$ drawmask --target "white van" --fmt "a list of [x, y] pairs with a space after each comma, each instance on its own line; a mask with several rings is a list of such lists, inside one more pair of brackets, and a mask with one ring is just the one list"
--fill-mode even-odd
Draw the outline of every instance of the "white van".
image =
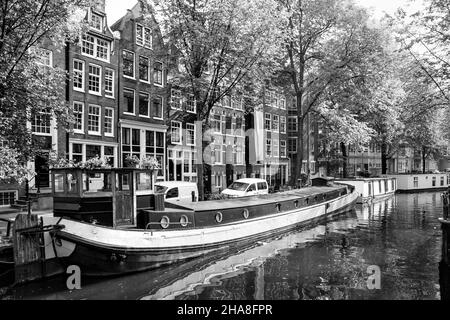
[[258, 195], [265, 194], [269, 194], [267, 181], [263, 179], [253, 178], [245, 178], [237, 180], [231, 184], [228, 188], [222, 191], [221, 193], [230, 197], [241, 197]]
[[198, 201], [198, 191], [197, 184], [192, 182], [176, 181], [159, 181], [155, 183], [155, 193], [165, 193], [165, 200], [169, 202], [192, 202], [192, 191], [195, 195], [195, 201]]

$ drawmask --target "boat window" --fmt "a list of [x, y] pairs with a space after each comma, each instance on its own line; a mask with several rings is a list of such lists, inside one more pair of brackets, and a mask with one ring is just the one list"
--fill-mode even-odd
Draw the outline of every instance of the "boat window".
[[78, 192], [78, 181], [77, 176], [73, 173], [67, 173], [67, 192], [77, 194]]
[[227, 188], [231, 190], [241, 191], [245, 191], [246, 189], [249, 185], [248, 183], [238, 182], [234, 182]]
[[256, 190], [256, 185], [254, 184], [252, 184], [248, 187], [247, 192], [257, 191]]
[[64, 192], [64, 175], [59, 173], [54, 175], [54, 178], [55, 192]]
[[92, 192], [111, 191], [111, 173], [97, 173], [89, 174], [83, 173], [83, 192]]
[[179, 194], [178, 187], [174, 187], [176, 188], [169, 189], [166, 194], [166, 199], [173, 198], [179, 197], [178, 196]]
[[264, 182], [260, 182], [256, 185], [258, 186], [258, 190], [262, 190], [267, 189], [267, 183]]
[[137, 190], [152, 190], [152, 176], [150, 173], [146, 172], [138, 172], [136, 174]]

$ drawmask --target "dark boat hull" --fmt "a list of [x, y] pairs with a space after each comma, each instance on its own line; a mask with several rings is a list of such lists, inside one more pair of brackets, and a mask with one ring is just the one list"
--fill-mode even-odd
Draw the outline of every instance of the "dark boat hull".
[[236, 240], [212, 244], [205, 244], [198, 246], [185, 246], [178, 248], [162, 248], [146, 250], [147, 249], [120, 248], [116, 248], [94, 244], [84, 239], [78, 238], [70, 234], [62, 233], [58, 237], [70, 242], [77, 243], [72, 255], [61, 260], [68, 265], [76, 265], [80, 266], [82, 275], [87, 276], [110, 276], [135, 272], [158, 268], [167, 265], [207, 255], [245, 246], [256, 241], [261, 240], [298, 228], [315, 224], [351, 210], [356, 200], [343, 207], [326, 215], [317, 218], [306, 220], [300, 223], [282, 228], [272, 230]]

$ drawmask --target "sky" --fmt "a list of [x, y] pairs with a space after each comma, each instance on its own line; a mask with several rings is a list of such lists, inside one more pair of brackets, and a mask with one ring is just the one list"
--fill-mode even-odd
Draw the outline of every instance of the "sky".
[[[392, 14], [396, 11], [398, 7], [402, 7], [404, 9], [411, 8], [411, 10], [418, 9], [423, 0], [356, 0], [354, 1], [364, 7], [373, 8], [373, 12], [376, 17], [380, 17], [385, 13]], [[137, 2], [137, 0], [106, 0], [106, 11], [108, 18], [108, 24], [111, 25], [123, 16], [127, 11], [127, 9], [131, 9]]]

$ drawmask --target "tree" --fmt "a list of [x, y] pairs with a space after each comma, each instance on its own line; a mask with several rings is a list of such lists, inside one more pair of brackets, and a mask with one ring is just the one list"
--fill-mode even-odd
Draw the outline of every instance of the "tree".
[[[189, 90], [194, 96], [196, 103], [196, 110], [195, 121], [201, 124], [201, 130], [197, 129], [197, 136], [207, 140], [207, 132], [210, 126], [209, 117], [212, 109], [220, 100], [239, 89], [241, 96], [250, 86], [256, 94], [261, 84], [258, 80], [263, 75], [271, 73], [271, 61], [277, 54], [278, 43], [281, 38], [279, 34], [282, 29], [282, 11], [278, 10], [276, 0], [249, 1], [243, 0], [168, 0], [166, 1], [155, 1], [154, 14], [162, 30], [163, 36], [173, 44], [175, 55], [173, 73], [170, 78], [170, 83]], [[199, 198], [203, 199], [204, 184], [203, 179], [203, 162], [201, 157], [206, 149], [208, 140], [200, 144], [197, 138], [197, 169], [199, 193]], [[148, 12], [153, 12], [147, 3], [141, 2], [146, 7]]]
[[[24, 163], [31, 158], [40, 147], [33, 144], [31, 132], [27, 125], [35, 115], [45, 111], [55, 116], [59, 124], [63, 126], [70, 118], [68, 114], [69, 109], [65, 102], [64, 89], [66, 77], [65, 71], [57, 68], [45, 67], [39, 61], [40, 52], [39, 46], [45, 43], [54, 46], [57, 51], [64, 47], [65, 41], [81, 30], [81, 25], [76, 22], [77, 11], [88, 4], [88, 0], [29, 0], [19, 1], [3, 0], [0, 6], [0, 117], [2, 124], [0, 128], [0, 141], [7, 141], [11, 151], [11, 157], [17, 157], [16, 162], [23, 167], [17, 168], [19, 173], [24, 173]], [[8, 162], [2, 160], [0, 164], [0, 170], [9, 171]]]

